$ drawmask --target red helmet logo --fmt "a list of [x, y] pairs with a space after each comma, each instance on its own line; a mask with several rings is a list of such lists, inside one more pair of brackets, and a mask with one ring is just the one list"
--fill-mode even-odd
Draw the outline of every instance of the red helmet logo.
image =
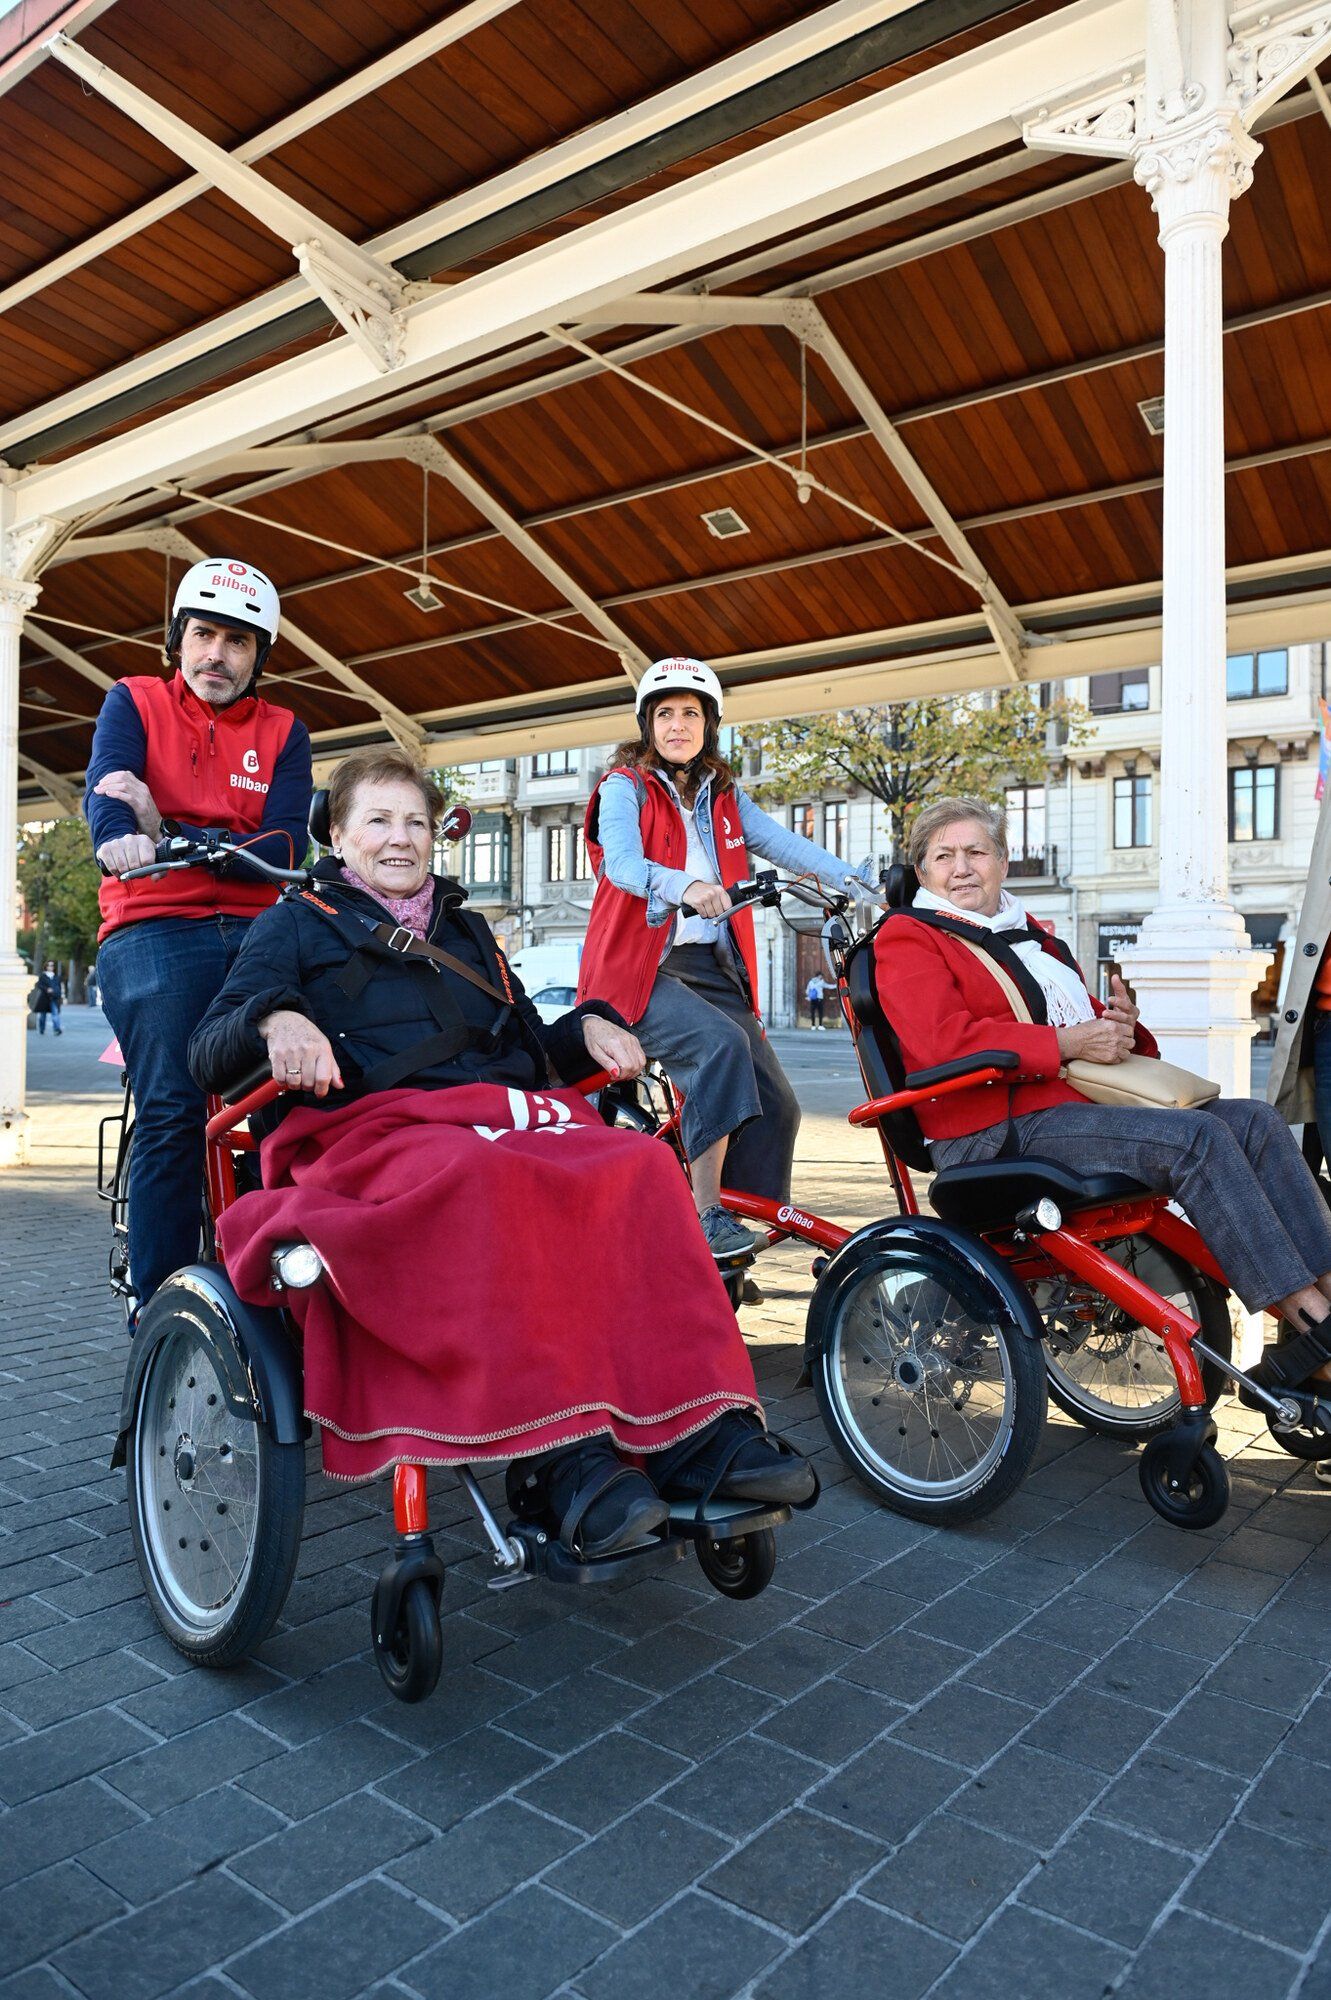
[[247, 568], [244, 564], [232, 562], [228, 564], [229, 572], [235, 576], [243, 576], [247, 575]]

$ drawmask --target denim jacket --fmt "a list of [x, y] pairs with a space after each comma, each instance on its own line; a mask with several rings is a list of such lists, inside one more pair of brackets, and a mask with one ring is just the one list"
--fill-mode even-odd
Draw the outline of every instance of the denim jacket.
[[[603, 849], [605, 872], [616, 886], [647, 901], [647, 923], [655, 928], [673, 921], [691, 877], [686, 872], [649, 861], [644, 855], [640, 830], [638, 797], [631, 778], [614, 772], [602, 781], [599, 798], [598, 836]], [[791, 873], [815, 874], [832, 892], [877, 893], [868, 859], [856, 870], [815, 843], [786, 828], [759, 807], [737, 784], [734, 792], [747, 852]], [[720, 879], [713, 829], [711, 801], [712, 775], [705, 775], [692, 809], [698, 836]], [[707, 924], [705, 938], [715, 942], [728, 928], [721, 920]], [[666, 774], [657, 771], [684, 814], [677, 790]]]

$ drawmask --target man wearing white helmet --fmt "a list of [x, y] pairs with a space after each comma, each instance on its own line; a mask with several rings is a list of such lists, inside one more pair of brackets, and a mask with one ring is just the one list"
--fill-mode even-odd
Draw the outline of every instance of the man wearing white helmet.
[[680, 655], [656, 662], [636, 690], [640, 740], [620, 745], [588, 805], [585, 831], [597, 885], [580, 971], [579, 998], [598, 997], [616, 1006], [649, 1056], [661, 1062], [686, 1099], [680, 1127], [703, 1229], [717, 1261], [728, 1268], [752, 1253], [756, 1239], [719, 1205], [723, 1163], [728, 1185], [777, 1200], [788, 1200], [799, 1106], [759, 1020], [752, 909], [731, 913], [728, 890], [748, 877], [754, 855], [793, 873], [814, 873], [834, 890], [868, 891], [868, 863], [855, 873], [833, 854], [781, 825], [748, 797], [718, 749], [723, 696], [717, 675], [702, 661]]
[[250, 564], [221, 558], [195, 563], [180, 580], [165, 641], [173, 678], [149, 675], [124, 678], [108, 691], [97, 720], [83, 803], [103, 877], [98, 959], [103, 1008], [118, 1038], [135, 1089], [136, 1119], [129, 1202], [131, 1275], [143, 1302], [167, 1274], [197, 1257], [205, 1100], [189, 1074], [185, 1056], [191, 1034], [225, 980], [250, 921], [275, 900], [276, 890], [236, 865], [226, 872], [198, 869], [121, 882], [119, 873], [151, 862], [166, 823], [187, 835], [222, 830], [248, 839], [255, 852], [276, 866], [296, 866], [305, 851], [312, 784], [309, 732], [289, 711], [259, 698], [254, 687], [279, 629], [279, 596], [267, 576]]

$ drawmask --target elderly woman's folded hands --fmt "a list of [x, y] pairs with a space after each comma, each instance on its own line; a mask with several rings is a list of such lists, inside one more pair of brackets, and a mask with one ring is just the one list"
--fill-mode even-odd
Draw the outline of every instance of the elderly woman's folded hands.
[[331, 1088], [343, 1089], [343, 1082], [333, 1049], [326, 1035], [304, 1013], [279, 1008], [257, 1022], [258, 1032], [266, 1044], [272, 1076], [289, 1089], [311, 1092], [322, 1099]]
[[1115, 1015], [1107, 1014], [1095, 1020], [1056, 1029], [1059, 1052], [1064, 1061], [1080, 1059], [1109, 1064], [1121, 1062], [1133, 1049], [1134, 1031]]

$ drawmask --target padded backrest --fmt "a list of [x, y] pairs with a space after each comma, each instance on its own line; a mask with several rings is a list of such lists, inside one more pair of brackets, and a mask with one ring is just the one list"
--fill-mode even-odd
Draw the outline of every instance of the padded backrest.
[[[854, 1018], [857, 1053], [871, 1096], [887, 1096], [903, 1087], [905, 1069], [896, 1033], [882, 1007], [877, 985], [875, 942], [883, 928], [882, 924], [856, 944], [846, 962], [846, 990]], [[905, 1109], [888, 1115], [881, 1123], [894, 1153], [909, 1166], [930, 1172], [932, 1163], [923, 1134], [913, 1110]]]
[[888, 908], [909, 908], [919, 887], [918, 875], [912, 865], [904, 862], [894, 862], [883, 874], [884, 899]]
[[310, 836], [318, 846], [326, 850], [331, 848], [331, 834], [328, 815], [329, 795], [327, 788], [319, 788], [313, 792], [307, 823]]

